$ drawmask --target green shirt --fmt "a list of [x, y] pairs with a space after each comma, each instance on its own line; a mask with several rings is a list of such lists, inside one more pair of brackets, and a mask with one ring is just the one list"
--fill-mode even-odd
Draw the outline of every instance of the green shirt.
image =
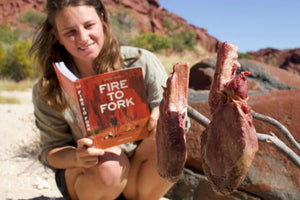
[[[73, 119], [70, 109], [66, 109], [62, 112], [57, 111], [48, 105], [46, 101], [38, 98], [38, 89], [37, 84], [33, 87], [33, 95], [34, 113], [36, 120], [36, 125], [40, 131], [40, 138], [41, 150], [40, 159], [43, 163], [48, 164], [46, 157], [48, 153], [51, 149], [68, 145], [72, 145], [79, 139], [83, 137], [81, 131]], [[142, 53], [139, 59], [133, 62], [129, 61], [125, 63], [125, 67], [142, 67], [146, 88], [146, 92], [150, 109], [158, 105], [162, 99], [163, 90], [161, 86], [165, 86], [168, 77], [164, 67], [157, 57], [149, 51], [142, 49], [140, 49]], [[137, 48], [133, 47], [123, 46], [121, 48], [121, 52], [124, 59], [136, 57], [139, 53]]]

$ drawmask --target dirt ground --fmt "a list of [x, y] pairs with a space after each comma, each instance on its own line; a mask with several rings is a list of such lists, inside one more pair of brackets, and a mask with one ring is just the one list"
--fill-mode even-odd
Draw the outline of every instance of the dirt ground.
[[21, 104], [0, 104], [0, 138], [0, 169], [0, 199], [11, 200], [27, 200], [31, 199], [42, 200], [58, 199], [62, 196], [56, 187], [52, 171], [41, 165], [37, 159], [39, 134], [34, 125], [33, 108], [31, 101], [31, 90], [24, 92], [10, 92], [0, 91], [1, 96], [18, 98], [21, 102]]

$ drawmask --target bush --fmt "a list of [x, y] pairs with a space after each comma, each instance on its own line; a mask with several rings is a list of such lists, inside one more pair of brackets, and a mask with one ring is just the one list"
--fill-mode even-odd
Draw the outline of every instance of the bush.
[[131, 42], [134, 45], [138, 47], [147, 49], [147, 50], [155, 52], [159, 52], [164, 49], [168, 49], [171, 48], [171, 43], [170, 39], [167, 38], [162, 36], [156, 35], [157, 34], [150, 32], [152, 33], [147, 33], [136, 36]]
[[8, 51], [7, 54], [5, 61], [5, 65], [1, 66], [0, 70], [0, 74], [4, 77], [12, 79], [16, 81], [19, 81], [27, 78], [32, 77], [32, 71], [31, 62], [28, 55], [28, 51], [31, 45], [31, 43], [29, 39], [25, 39], [27, 40], [18, 41], [14, 43]]
[[0, 43], [0, 78], [5, 76], [5, 73], [4, 72], [7, 67], [7, 52], [6, 48], [3, 47], [6, 46], [2, 43]]
[[238, 58], [240, 59], [244, 59], [255, 60], [255, 59], [251, 54], [245, 53], [238, 53]]
[[195, 48], [196, 40], [195, 36], [192, 32], [184, 31], [183, 32], [177, 33], [173, 36], [172, 41], [172, 46], [174, 50], [181, 52], [186, 49], [190, 50], [194, 50]]
[[7, 26], [3, 25], [1, 26], [0, 27], [0, 42], [2, 42], [2, 44], [13, 44], [17, 39], [17, 34]]
[[7, 55], [6, 57], [6, 52], [5, 48], [4, 48], [2, 43], [0, 43], [0, 71], [1, 73], [1, 69], [6, 65], [6, 59]]
[[43, 13], [33, 10], [28, 10], [27, 12], [23, 13], [20, 14], [19, 19], [21, 23], [26, 24], [30, 27], [36, 30], [40, 27], [45, 20], [46, 19], [46, 15], [47, 14]]

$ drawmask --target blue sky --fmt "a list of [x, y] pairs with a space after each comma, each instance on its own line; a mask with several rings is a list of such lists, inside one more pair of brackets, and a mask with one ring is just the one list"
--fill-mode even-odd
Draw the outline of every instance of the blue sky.
[[185, 19], [189, 23], [201, 28], [206, 28], [208, 33], [209, 34], [221, 41], [225, 41], [237, 45], [239, 49], [239, 52], [256, 51], [260, 49], [270, 47], [280, 49], [287, 49], [300, 48], [300, 0], [159, 0], [159, 4], [168, 11], [175, 13]]

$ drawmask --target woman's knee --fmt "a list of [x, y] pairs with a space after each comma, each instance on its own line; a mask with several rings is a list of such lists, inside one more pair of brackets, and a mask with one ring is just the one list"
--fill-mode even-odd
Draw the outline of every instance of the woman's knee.
[[94, 184], [100, 184], [103, 186], [112, 186], [121, 182], [127, 179], [128, 171], [129, 173], [129, 168], [130, 166], [129, 161], [125, 154], [118, 148], [117, 149], [116, 147], [105, 150], [105, 154], [103, 156], [99, 157], [99, 161], [97, 165], [91, 168], [87, 169], [85, 169], [85, 176], [88, 177], [93, 180]]
[[101, 180], [102, 184], [109, 187], [123, 182], [127, 180], [128, 175], [130, 166], [128, 160], [126, 161], [119, 161], [121, 160], [114, 161], [110, 160], [112, 161], [108, 161], [101, 163], [94, 169], [95, 171], [93, 174], [96, 179]]

